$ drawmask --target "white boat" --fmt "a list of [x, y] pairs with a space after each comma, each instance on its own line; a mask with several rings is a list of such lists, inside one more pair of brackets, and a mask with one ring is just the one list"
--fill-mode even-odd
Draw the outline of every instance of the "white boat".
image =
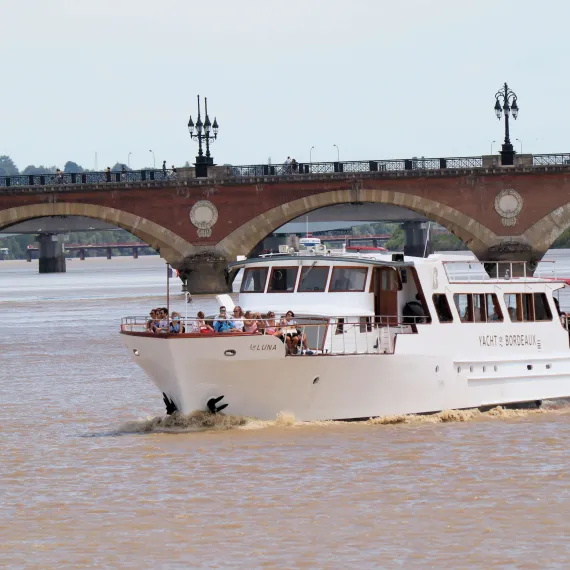
[[186, 319], [184, 334], [151, 333], [145, 328], [148, 317], [127, 317], [122, 320], [121, 335], [135, 362], [143, 368], [164, 395], [168, 410], [186, 413], [227, 404], [226, 413], [273, 420], [281, 411], [293, 412], [298, 420], [351, 419], [489, 406], [570, 396], [570, 349], [566, 318], [559, 316], [554, 295], [567, 284], [555, 276], [554, 263], [541, 264], [548, 269], [527, 277], [524, 263], [481, 263], [467, 257], [433, 255], [425, 259], [386, 254], [358, 254], [305, 251], [242, 260], [231, 265], [230, 276], [244, 270], [238, 303], [244, 308], [264, 314], [273, 310], [278, 318], [293, 310], [299, 338], [305, 338], [309, 352], [288, 355], [285, 342], [271, 334], [222, 333], [210, 334], [192, 333], [193, 319]]

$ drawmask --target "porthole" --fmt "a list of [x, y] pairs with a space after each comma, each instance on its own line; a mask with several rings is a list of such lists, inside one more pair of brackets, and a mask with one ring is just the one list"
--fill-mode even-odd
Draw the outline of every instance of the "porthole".
[[317, 384], [319, 382], [320, 378], [319, 376], [316, 376], [313, 381], [313, 385]]
[[551, 369], [551, 364], [546, 364], [546, 369]]
[[460, 373], [461, 372], [461, 368], [459, 365], [457, 368], [457, 373]]
[[224, 351], [224, 355], [227, 356], [235, 356], [236, 352], [236, 351], [232, 349], [228, 349]]
[[483, 366], [482, 368], [482, 372], [485, 373], [486, 371], [486, 366]]
[[140, 355], [140, 351], [139, 353], [138, 349], [134, 348], [136, 349], [133, 349], [133, 352], [135, 356], [139, 356]]
[[527, 366], [527, 370], [529, 370], [529, 371], [533, 369], [533, 365], [529, 364]]
[[474, 369], [473, 366], [470, 366], [470, 372], [472, 373]]
[[498, 368], [496, 364], [494, 367], [494, 371], [497, 372], [498, 370]]
[[438, 364], [435, 368], [435, 372], [438, 373], [439, 371], [439, 366]]

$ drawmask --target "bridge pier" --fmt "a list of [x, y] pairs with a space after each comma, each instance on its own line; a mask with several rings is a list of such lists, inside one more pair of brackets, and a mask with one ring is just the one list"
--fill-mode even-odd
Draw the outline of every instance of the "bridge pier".
[[85, 261], [85, 249], [80, 249], [79, 252], [79, 259], [83, 261], [84, 259]]
[[112, 250], [111, 248], [107, 248], [107, 258], [109, 261], [112, 257]]
[[37, 237], [39, 245], [39, 273], [59, 273], [66, 272], [66, 262], [62, 238], [56, 234], [39, 234]]
[[138, 248], [134, 247], [133, 250], [133, 259], [138, 259]]
[[224, 258], [215, 254], [204, 253], [186, 259], [180, 264], [172, 264], [173, 267], [179, 271], [181, 280], [186, 284], [186, 290], [192, 294], [217, 294], [230, 292], [231, 289], [227, 281], [227, 273], [228, 261]]
[[[433, 248], [429, 239], [426, 222], [412, 221], [402, 223], [402, 228], [404, 232], [404, 256], [424, 257], [424, 253], [427, 256], [433, 253]], [[426, 240], [428, 240], [427, 247], [426, 246]]]

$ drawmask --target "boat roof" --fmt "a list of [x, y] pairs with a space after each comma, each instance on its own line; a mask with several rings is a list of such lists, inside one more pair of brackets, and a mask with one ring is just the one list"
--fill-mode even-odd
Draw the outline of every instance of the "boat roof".
[[229, 264], [230, 269], [240, 268], [254, 264], [259, 264], [278, 261], [292, 261], [297, 262], [300, 260], [328, 262], [343, 264], [349, 263], [362, 264], [368, 264], [373, 266], [392, 267], [404, 268], [414, 266], [414, 261], [395, 261], [369, 256], [353, 254], [339, 256], [329, 255], [301, 255], [279, 254], [274, 254], [265, 256], [236, 261]]

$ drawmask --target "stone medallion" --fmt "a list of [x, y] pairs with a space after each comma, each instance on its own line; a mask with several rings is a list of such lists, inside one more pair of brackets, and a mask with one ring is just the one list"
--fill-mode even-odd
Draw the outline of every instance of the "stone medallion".
[[516, 217], [522, 209], [523, 205], [523, 200], [521, 195], [514, 189], [505, 189], [497, 194], [494, 204], [496, 212], [501, 216], [501, 221], [504, 226], [512, 226], [516, 225], [517, 221]]
[[194, 204], [190, 212], [190, 221], [197, 229], [198, 236], [202, 238], [211, 236], [212, 232], [211, 228], [214, 226], [218, 218], [218, 210], [214, 204], [207, 200], [200, 200]]

